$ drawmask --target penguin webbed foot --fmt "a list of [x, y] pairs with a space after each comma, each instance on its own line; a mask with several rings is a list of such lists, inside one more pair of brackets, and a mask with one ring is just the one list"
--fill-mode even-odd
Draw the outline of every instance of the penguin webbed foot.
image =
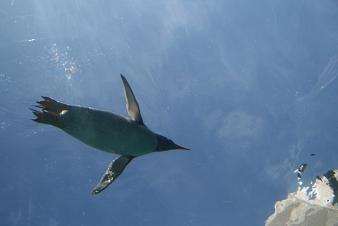
[[61, 113], [64, 110], [69, 110], [69, 107], [66, 105], [53, 99], [48, 97], [42, 96], [42, 99], [44, 100], [36, 101], [37, 106], [36, 104], [35, 107], [37, 107], [49, 112], [51, 112], [57, 115]]
[[108, 166], [105, 172], [100, 181], [93, 190], [91, 194], [95, 195], [99, 193], [105, 189], [122, 173], [125, 168], [130, 162], [134, 157], [132, 156], [120, 156], [120, 157], [112, 161]]

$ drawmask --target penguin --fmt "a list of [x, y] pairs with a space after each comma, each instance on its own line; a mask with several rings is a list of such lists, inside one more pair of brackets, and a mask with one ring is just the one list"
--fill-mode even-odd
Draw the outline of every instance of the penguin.
[[304, 163], [302, 164], [294, 170], [294, 173], [297, 174], [297, 180], [301, 180], [302, 176], [304, 172], [307, 167], [307, 165], [308, 164]]
[[49, 97], [42, 96], [42, 100], [36, 102], [37, 109], [31, 109], [36, 118], [31, 119], [38, 123], [47, 124], [58, 128], [84, 143], [96, 149], [110, 153], [119, 155], [119, 157], [112, 161], [108, 166], [100, 181], [93, 190], [91, 194], [97, 194], [105, 189], [120, 176], [128, 164], [135, 158], [146, 154], [177, 149], [186, 150], [190, 149], [179, 145], [167, 138], [150, 130], [144, 123], [140, 111], [139, 105], [131, 88], [128, 82], [124, 76], [120, 74], [124, 87], [124, 91], [126, 102], [126, 106], [129, 118], [124, 117], [116, 114], [87, 107], [75, 106], [59, 102]]

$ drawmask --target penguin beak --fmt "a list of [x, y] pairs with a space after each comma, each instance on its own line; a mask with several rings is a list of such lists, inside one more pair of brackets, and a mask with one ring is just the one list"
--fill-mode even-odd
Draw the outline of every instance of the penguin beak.
[[173, 145], [175, 145], [174, 148], [175, 149], [187, 150], [191, 150], [190, 149], [176, 144]]
[[161, 135], [158, 135], [157, 133], [157, 148], [156, 146], [155, 151], [165, 151], [178, 149], [185, 150], [190, 150], [190, 149], [179, 145], [175, 143], [171, 140]]

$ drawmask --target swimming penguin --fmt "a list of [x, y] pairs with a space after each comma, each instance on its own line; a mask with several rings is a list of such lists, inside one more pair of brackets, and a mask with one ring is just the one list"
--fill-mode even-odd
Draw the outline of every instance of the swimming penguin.
[[97, 194], [109, 186], [123, 171], [130, 161], [136, 157], [153, 152], [164, 151], [176, 149], [189, 150], [189, 149], [176, 144], [171, 140], [161, 135], [152, 132], [144, 123], [140, 111], [138, 103], [130, 86], [125, 77], [121, 74], [124, 87], [127, 111], [129, 116], [129, 119], [110, 112], [102, 111], [90, 108], [68, 105], [57, 101], [48, 97], [41, 97], [44, 99], [37, 102], [37, 107], [42, 111], [32, 110], [33, 114], [38, 118], [32, 120], [39, 123], [48, 124], [57, 127], [86, 144], [95, 148], [103, 151], [120, 155], [117, 159], [113, 160], [108, 166], [106, 171], [92, 193]]

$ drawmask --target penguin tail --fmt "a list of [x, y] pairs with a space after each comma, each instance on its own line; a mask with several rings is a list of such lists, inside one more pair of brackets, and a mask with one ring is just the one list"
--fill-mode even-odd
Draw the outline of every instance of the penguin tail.
[[42, 96], [43, 100], [35, 102], [38, 104], [33, 107], [40, 108], [41, 110], [30, 109], [32, 112], [36, 117], [35, 119], [31, 119], [34, 121], [40, 123], [52, 125], [57, 127], [61, 127], [61, 124], [60, 117], [64, 112], [69, 110], [68, 106], [55, 100], [51, 98]]

